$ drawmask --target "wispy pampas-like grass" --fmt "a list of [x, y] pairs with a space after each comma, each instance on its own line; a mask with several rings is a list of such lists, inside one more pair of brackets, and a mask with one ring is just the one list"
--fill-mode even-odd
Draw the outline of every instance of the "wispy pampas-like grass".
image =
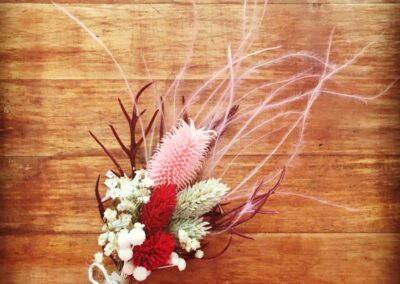
[[210, 143], [215, 136], [214, 131], [207, 130], [200, 128], [196, 128], [192, 120], [188, 123], [182, 120], [165, 135], [152, 158], [149, 164], [149, 169], [150, 177], [155, 183], [155, 185], [176, 184], [179, 190], [189, 185], [196, 177], [201, 168]]
[[[280, 174], [283, 168], [289, 169], [304, 143], [306, 125], [311, 111], [320, 97], [327, 96], [353, 100], [366, 103], [385, 94], [399, 80], [395, 80], [375, 95], [343, 93], [336, 90], [327, 83], [334, 81], [334, 77], [356, 61], [374, 44], [382, 41], [383, 37], [379, 37], [351, 55], [345, 62], [333, 62], [331, 55], [331, 46], [333, 42], [333, 30], [329, 38], [326, 53], [319, 55], [304, 51], [276, 53], [282, 46], [263, 47], [255, 51], [252, 46], [259, 30], [263, 25], [267, 11], [267, 1], [257, 1], [252, 5], [244, 4], [241, 12], [242, 20], [242, 35], [237, 45], [227, 45], [227, 62], [214, 70], [206, 80], [184, 95], [185, 99], [183, 105], [179, 99], [180, 95], [179, 88], [190, 65], [190, 59], [193, 55], [197, 32], [198, 16], [195, 0], [192, 4], [193, 20], [192, 40], [181, 68], [174, 80], [157, 104], [162, 123], [158, 127], [155, 123], [149, 128], [150, 138], [149, 146], [144, 138], [143, 145], [146, 160], [152, 152], [153, 138], [157, 129], [162, 133], [166, 129], [174, 129], [181, 124], [180, 120], [190, 112], [195, 125], [205, 133], [214, 129], [217, 134], [206, 160], [200, 155], [199, 162], [189, 167], [183, 179], [184, 165], [189, 165], [186, 160], [179, 168], [178, 186], [182, 189], [191, 180], [203, 161], [204, 169], [199, 176], [200, 180], [215, 177], [221, 178], [227, 173], [238, 157], [256, 144], [267, 143], [273, 146], [250, 170], [239, 179], [237, 184], [233, 184], [225, 199], [229, 201], [240, 199], [250, 201], [258, 172], [269, 172], [263, 179], [264, 184], [272, 183]], [[97, 34], [89, 29], [86, 25], [63, 6], [53, 3], [57, 9], [61, 11], [75, 22], [95, 40], [111, 58], [118, 70], [125, 84], [128, 94], [132, 99], [135, 109], [140, 113], [128, 81], [128, 77], [109, 49]], [[252, 74], [262, 70], [271, 72], [276, 65], [300, 62], [306, 62], [305, 68], [301, 68], [294, 73], [288, 69], [290, 76], [277, 80], [249, 80]], [[158, 182], [175, 182], [168, 176], [173, 170], [153, 167], [155, 156], [149, 164], [155, 174], [164, 174], [163, 178], [159, 177]], [[293, 93], [289, 89], [298, 84], [312, 79], [310, 86]], [[278, 163], [270, 163], [278, 151], [286, 151], [286, 158]], [[220, 134], [228, 127], [236, 131], [221, 138]], [[240, 113], [230, 118], [229, 113], [240, 105]], [[147, 133], [140, 116], [138, 120], [143, 136]], [[230, 154], [234, 154], [227, 163], [221, 163], [221, 160]], [[253, 61], [273, 51], [273, 55], [255, 62]], [[282, 131], [268, 129], [277, 123]], [[245, 81], [250, 88], [239, 89], [239, 86]], [[171, 165], [179, 162], [171, 160], [165, 165]], [[171, 114], [172, 119], [166, 121], [167, 113]], [[269, 140], [272, 136], [277, 137], [276, 141]], [[290, 151], [283, 148], [290, 144]], [[217, 173], [216, 167], [221, 168], [221, 173]], [[258, 96], [257, 103], [251, 103]], [[289, 116], [294, 119], [284, 121]], [[232, 151], [239, 146], [240, 151]], [[249, 144], [245, 139], [251, 139]], [[218, 121], [218, 127], [214, 127]], [[156, 155], [160, 155], [158, 150]], [[195, 107], [200, 102], [199, 106]]]
[[[264, 144], [272, 147], [260, 154], [260, 159], [244, 174], [238, 178], [224, 198], [225, 201], [245, 200], [242, 205], [224, 213], [219, 211], [218, 232], [232, 231], [237, 225], [261, 212], [261, 206], [276, 189], [263, 192], [260, 186], [269, 184], [282, 175], [282, 169], [290, 169], [293, 161], [300, 152], [305, 139], [305, 132], [311, 111], [320, 97], [333, 97], [366, 103], [385, 94], [399, 79], [395, 79], [380, 92], [373, 95], [348, 93], [333, 89], [337, 86], [335, 77], [362, 57], [373, 44], [381, 42], [384, 37], [380, 37], [354, 52], [343, 62], [335, 62], [331, 55], [331, 47], [334, 42], [333, 29], [329, 38], [325, 54], [319, 55], [304, 51], [278, 52], [281, 46], [263, 47], [255, 51], [252, 45], [263, 22], [267, 9], [267, 1], [256, 1], [251, 7], [244, 1], [242, 16], [242, 36], [237, 44], [227, 44], [227, 62], [214, 70], [211, 75], [192, 90], [185, 92], [183, 103], [178, 99], [181, 95], [179, 89], [190, 66], [190, 59], [193, 55], [197, 30], [197, 12], [193, 0], [193, 28], [192, 41], [182, 66], [175, 79], [166, 92], [161, 95], [157, 105], [160, 115], [160, 125], [150, 124], [149, 131], [151, 139], [148, 146], [145, 137], [146, 132], [140, 115], [138, 119], [141, 129], [146, 160], [152, 152], [152, 140], [158, 129], [162, 138], [164, 130], [173, 129], [166, 135], [149, 164], [150, 171], [157, 184], [174, 183], [181, 189], [193, 182], [197, 173], [199, 179], [207, 179], [213, 177], [222, 178], [239, 157], [256, 144]], [[132, 99], [136, 113], [141, 113], [130, 88], [126, 74], [104, 42], [80, 20], [60, 5], [54, 4], [57, 8], [78, 24], [84, 30], [105, 50], [116, 66], [126, 86], [127, 92]], [[276, 71], [275, 66], [296, 64], [303, 62], [298, 69], [288, 68], [285, 78], [266, 80], [251, 80], [253, 74], [262, 71]], [[302, 194], [285, 192], [285, 194], [308, 199], [330, 206], [353, 209]], [[187, 139], [196, 133], [193, 137], [199, 142], [186, 148], [181, 145], [188, 143], [179, 138]], [[271, 160], [277, 157], [279, 152], [285, 153], [277, 163]], [[234, 131], [221, 138], [221, 135], [228, 127]], [[180, 121], [189, 117], [194, 120], [190, 124]], [[211, 129], [215, 131], [215, 139], [212, 139]], [[297, 87], [301, 82], [305, 85], [301, 89]], [[264, 58], [272, 50], [272, 56]], [[179, 137], [177, 131], [184, 133]], [[224, 158], [231, 159], [223, 163]], [[199, 171], [203, 164], [203, 171]]]
[[[180, 209], [187, 208], [188, 212], [177, 212], [167, 229], [178, 237], [179, 245], [188, 252], [200, 249], [200, 240], [208, 233], [229, 233], [250, 239], [237, 228], [258, 214], [274, 214], [278, 212], [262, 210], [265, 202], [274, 194], [281, 183], [286, 169], [290, 169], [304, 142], [306, 125], [316, 101], [323, 96], [327, 96], [366, 102], [384, 95], [398, 80], [391, 82], [384, 90], [373, 96], [345, 93], [334, 89], [335, 77], [361, 57], [373, 43], [381, 42], [381, 37], [362, 48], [343, 62], [334, 62], [330, 52], [333, 42], [333, 30], [330, 36], [325, 54], [317, 55], [307, 52], [276, 53], [280, 46], [264, 47], [253, 51], [252, 46], [267, 11], [267, 1], [263, 1], [262, 8], [256, 0], [250, 9], [245, 0], [242, 12], [242, 35], [239, 42], [227, 45], [227, 61], [218, 68], [204, 81], [191, 90], [184, 92], [181, 103], [179, 89], [185, 79], [185, 73], [191, 67], [190, 60], [193, 55], [197, 33], [197, 13], [195, 0], [191, 0], [193, 9], [193, 20], [192, 41], [182, 66], [173, 82], [162, 95], [156, 94], [158, 98], [157, 109], [146, 128], [141, 118], [144, 111], [140, 109], [124, 70], [98, 34], [92, 31], [80, 20], [61, 5], [53, 4], [87, 32], [108, 54], [117, 68], [125, 84], [127, 92], [134, 104], [131, 118], [121, 104], [131, 130], [131, 147], [125, 146], [113, 127], [110, 126], [116, 139], [131, 161], [131, 171], [135, 170], [135, 159], [139, 145], [143, 146], [145, 161], [156, 186], [167, 184], [176, 184], [179, 191], [191, 184], [191, 190], [198, 184], [192, 185], [196, 179], [222, 178], [239, 157], [256, 144], [272, 146], [260, 152], [260, 159], [247, 171], [238, 177], [224, 197], [224, 204], [215, 205], [218, 196], [207, 192], [207, 188], [198, 187], [195, 191], [181, 191]], [[252, 80], [252, 74], [270, 70], [271, 74], [279, 70], [279, 65], [296, 66], [298, 62], [306, 64], [293, 69], [288, 68], [283, 79]], [[327, 205], [355, 212], [353, 208], [299, 193], [284, 191], [280, 194], [309, 199]], [[90, 283], [99, 283], [93, 279], [93, 268], [97, 267], [110, 280], [104, 266], [94, 263], [89, 268]], [[92, 135], [111, 159], [122, 177], [124, 172], [112, 155], [96, 137]], [[153, 150], [153, 139], [158, 129], [161, 142], [151, 160], [147, 163]], [[96, 185], [96, 196], [101, 216], [105, 210], [99, 191], [99, 178]], [[134, 138], [136, 122], [139, 122], [142, 138], [136, 142]], [[152, 245], [174, 243], [166, 238], [156, 238]], [[171, 249], [163, 252], [164, 259], [154, 266], [164, 263]], [[200, 215], [215, 206], [206, 218], [207, 222]], [[231, 237], [224, 249], [214, 257], [223, 254], [231, 243]], [[204, 199], [201, 205], [191, 201], [199, 199], [203, 193]], [[276, 179], [276, 184], [266, 191], [262, 190]], [[158, 112], [160, 116], [160, 125], [154, 123]], [[143, 55], [142, 56], [146, 71], [150, 74]], [[269, 51], [274, 51], [271, 57], [264, 57]], [[222, 137], [227, 128], [233, 131]], [[146, 134], [150, 134], [150, 142], [146, 142]], [[277, 155], [283, 157], [276, 161], [272, 161]], [[164, 130], [170, 130], [169, 134], [164, 135]], [[229, 162], [221, 162], [227, 157]], [[200, 52], [207, 52], [202, 47]], [[147, 247], [142, 254], [147, 254]], [[252, 17], [248, 16], [252, 9]]]

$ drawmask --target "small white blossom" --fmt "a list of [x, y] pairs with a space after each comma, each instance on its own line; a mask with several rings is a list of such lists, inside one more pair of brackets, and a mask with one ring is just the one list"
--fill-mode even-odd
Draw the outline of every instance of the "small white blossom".
[[185, 270], [186, 266], [186, 262], [183, 258], [179, 258], [178, 260], [178, 264], [177, 264], [179, 271], [181, 271]]
[[190, 238], [188, 234], [185, 230], [180, 229], [178, 232], [178, 237], [181, 247], [185, 249], [188, 252], [200, 248], [200, 241], [194, 238]]
[[143, 201], [144, 198], [149, 198], [150, 194], [151, 194], [150, 190], [147, 188], [141, 187], [143, 188], [139, 188], [135, 193], [135, 197], [139, 200]]
[[149, 178], [147, 170], [135, 170], [135, 176], [132, 180], [127, 176], [119, 177], [111, 171], [106, 172], [106, 179], [104, 183], [107, 188], [106, 197], [114, 199], [115, 208], [107, 208], [104, 213], [104, 218], [105, 224], [102, 228], [103, 233], [99, 235], [98, 241], [99, 245], [104, 247], [104, 254], [108, 256], [117, 252], [121, 260], [131, 258], [132, 246], [139, 245], [145, 241], [146, 235], [143, 229], [144, 225], [140, 223], [134, 223], [137, 219], [138, 214], [141, 206], [150, 200], [151, 192], [154, 182]]
[[130, 178], [124, 177], [120, 179], [120, 196], [123, 198], [129, 198], [134, 192], [134, 188], [129, 179]]
[[115, 177], [118, 177], [110, 170], [108, 171], [107, 171], [105, 175], [106, 175], [107, 178], [111, 179]]
[[103, 262], [103, 253], [99, 252], [94, 255], [95, 262], [100, 264], [101, 263]]
[[132, 275], [135, 267], [134, 266], [132, 261], [125, 261], [122, 269], [122, 272], [126, 274], [127, 275]]
[[108, 243], [105, 247], [104, 249], [104, 253], [106, 256], [110, 256], [113, 252], [114, 250], [115, 252], [116, 248], [112, 243]]
[[112, 222], [116, 220], [117, 215], [117, 211], [107, 208], [104, 213], [104, 217], [108, 222]]
[[180, 241], [180, 243], [181, 247], [185, 249], [188, 253], [189, 252], [193, 250], [197, 250], [201, 246], [200, 242], [196, 239], [192, 238], [187, 238], [186, 241]]
[[196, 239], [191, 239], [190, 243], [191, 249], [192, 250], [196, 250], [201, 247], [201, 246], [200, 242]]
[[141, 266], [136, 266], [133, 272], [133, 276], [135, 280], [139, 281], [143, 281], [150, 275], [151, 271], [146, 269], [145, 267]]
[[209, 228], [209, 223], [204, 221], [203, 218], [194, 218], [190, 219], [177, 219], [173, 220], [170, 224], [169, 231], [178, 236], [179, 243], [180, 247], [188, 252], [200, 248], [200, 242], [203, 238], [208, 232]]
[[123, 223], [121, 219], [118, 219], [110, 223], [108, 223], [110, 229], [114, 230], [115, 231], [119, 231], [124, 228]]
[[115, 188], [108, 190], [106, 194], [107, 197], [109, 197], [114, 200], [118, 198], [120, 198], [120, 192], [118, 188]]
[[145, 178], [147, 174], [146, 170], [142, 169], [138, 169], [140, 170], [136, 170], [135, 173], [135, 180], [141, 180]]
[[121, 212], [123, 211], [127, 211], [133, 213], [135, 213], [137, 210], [138, 209], [136, 204], [134, 202], [127, 200], [122, 200], [117, 206], [117, 210]]
[[108, 241], [111, 243], [116, 243], [117, 241], [117, 235], [113, 232], [109, 232], [108, 237]]
[[141, 199], [141, 201], [145, 204], [149, 202], [150, 198], [150, 196], [143, 196]]
[[104, 246], [106, 243], [108, 239], [108, 232], [106, 232], [102, 234], [101, 233], [98, 239], [98, 245], [100, 246]]
[[121, 260], [125, 261], [129, 261], [132, 257], [133, 256], [133, 252], [131, 248], [129, 247], [127, 248], [120, 248], [118, 251], [118, 256]]
[[204, 252], [201, 250], [197, 250], [195, 253], [195, 257], [199, 259], [203, 258], [204, 256]]
[[134, 228], [142, 229], [146, 226], [144, 224], [137, 222], [134, 224]]
[[120, 215], [120, 218], [122, 227], [128, 227], [132, 220], [132, 215], [124, 213]]
[[[130, 243], [133, 247], [134, 246], [142, 245], [146, 238], [146, 235], [140, 223], [136, 223], [134, 228], [129, 232], [129, 237]], [[138, 224], [140, 225], [137, 225]]]
[[154, 185], [154, 181], [151, 179], [147, 177], [142, 180], [142, 185], [147, 188], [153, 187]]
[[176, 252], [172, 252], [170, 256], [169, 263], [170, 261], [170, 264], [174, 265], [178, 265], [179, 256]]
[[188, 236], [187, 232], [181, 229], [178, 231], [178, 235], [179, 241], [184, 243], [188, 240]]
[[127, 229], [122, 229], [118, 234], [118, 247], [119, 249], [124, 248], [130, 248], [130, 246], [129, 233]]
[[118, 185], [118, 179], [113, 177], [114, 178], [109, 178], [105, 180], [104, 184], [110, 189], [113, 189], [117, 187]]

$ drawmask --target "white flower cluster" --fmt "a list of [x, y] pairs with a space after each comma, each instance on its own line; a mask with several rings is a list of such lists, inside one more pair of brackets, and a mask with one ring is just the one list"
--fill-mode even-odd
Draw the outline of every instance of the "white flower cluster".
[[172, 233], [176, 235], [178, 240], [179, 246], [187, 252], [196, 251], [201, 247], [201, 241], [207, 234], [210, 227], [208, 222], [203, 221], [203, 218], [190, 218], [188, 219], [176, 219], [171, 222], [169, 229]]
[[[142, 266], [136, 266], [133, 262], [133, 247], [142, 245], [148, 236], [144, 229], [144, 225], [140, 223], [139, 214], [143, 205], [149, 202], [154, 184], [154, 182], [150, 179], [146, 170], [137, 170], [133, 179], [126, 176], [119, 177], [111, 171], [107, 171], [105, 183], [107, 190], [105, 200], [112, 199], [112, 207], [105, 210], [103, 216], [104, 224], [102, 229], [103, 233], [98, 237], [98, 244], [103, 247], [103, 251], [95, 255], [95, 263], [102, 264], [104, 255], [120, 260], [121, 265], [116, 273], [124, 277], [132, 276], [136, 281], [143, 281], [150, 275], [151, 271]], [[203, 215], [217, 205], [228, 189], [226, 185], [215, 179], [199, 182], [179, 192], [177, 196], [177, 205], [167, 230], [175, 235], [177, 246], [189, 253], [192, 252], [196, 258], [203, 258], [204, 253], [201, 249], [201, 240], [209, 233], [210, 223], [204, 220]], [[186, 267], [186, 261], [176, 252], [172, 252], [167, 265], [175, 266], [182, 272]]]
[[120, 211], [129, 211], [133, 213], [137, 211], [137, 205], [142, 203], [146, 203], [149, 201], [151, 192], [150, 189], [154, 186], [154, 182], [150, 179], [146, 170], [140, 169], [142, 170], [136, 170], [133, 180], [126, 176], [120, 177], [116, 176], [111, 170], [106, 173], [107, 180], [106, 178], [105, 184], [108, 189], [105, 196], [114, 200], [117, 199], [121, 201], [117, 208]]
[[135, 223], [133, 229], [129, 231], [126, 229], [122, 230], [119, 232], [118, 241], [118, 257], [123, 261], [128, 261], [132, 258], [133, 254], [132, 247], [141, 245], [145, 241], [146, 237], [145, 233], [143, 229], [144, 225], [140, 223]]
[[199, 240], [195, 238], [191, 238], [187, 232], [186, 230], [180, 229], [178, 232], [178, 237], [181, 247], [187, 251], [188, 252], [200, 248], [200, 242]]
[[105, 184], [107, 188], [106, 197], [113, 199], [116, 210], [114, 209], [107, 208], [104, 213], [104, 220], [105, 224], [102, 229], [103, 233], [98, 237], [98, 244], [104, 248], [104, 254], [109, 256], [115, 252], [117, 252], [120, 235], [124, 235], [128, 231], [132, 229], [137, 221], [138, 217], [137, 215], [141, 206], [149, 201], [151, 193], [151, 189], [154, 183], [148, 176], [147, 171], [143, 170], [136, 170], [133, 180], [126, 176], [120, 177], [116, 176], [112, 171], [107, 171]]
[[[113, 236], [113, 246], [117, 248], [118, 253], [117, 254], [119, 259], [123, 262], [122, 273], [126, 276], [132, 275], [137, 281], [143, 281], [150, 275], [151, 271], [148, 271], [145, 267], [141, 266], [135, 266], [131, 260], [133, 256], [133, 247], [142, 245], [146, 238], [145, 232], [143, 229], [144, 225], [140, 223], [135, 223], [130, 231], [124, 229], [118, 232], [119, 233], [108, 232], [108, 234]], [[103, 260], [103, 253], [95, 253], [95, 263], [102, 264]], [[105, 249], [105, 254], [109, 255], [106, 249], [110, 244], [109, 242]]]
[[133, 256], [133, 247], [142, 245], [146, 238], [145, 232], [143, 229], [144, 225], [140, 223], [135, 223], [133, 229], [129, 231], [127, 230], [123, 230], [119, 232], [118, 245], [118, 256], [124, 263], [122, 271], [125, 275], [131, 275], [138, 281], [143, 281], [150, 275], [151, 271], [148, 271], [145, 267], [141, 266], [135, 266], [131, 260]]
[[181, 271], [185, 270], [186, 266], [186, 262], [185, 259], [179, 257], [179, 256], [176, 252], [172, 252], [170, 256], [169, 262], [170, 264], [178, 267], [179, 271]]

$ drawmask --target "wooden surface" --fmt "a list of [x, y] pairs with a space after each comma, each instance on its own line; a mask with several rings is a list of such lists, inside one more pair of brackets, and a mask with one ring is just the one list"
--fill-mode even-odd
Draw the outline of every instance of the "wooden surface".
[[[0, 162], [0, 283], [86, 283], [86, 269], [98, 247], [96, 239], [101, 226], [93, 193], [95, 177], [112, 166], [86, 132], [91, 129], [116, 151], [107, 126], [111, 122], [124, 133], [124, 122], [118, 111], [115, 99], [121, 97], [128, 102], [118, 73], [107, 56], [92, 39], [46, 1], [8, 1], [0, 0], [0, 88], [1, 97]], [[208, 261], [192, 261], [185, 272], [178, 273], [175, 269], [159, 271], [152, 274], [148, 283], [400, 283], [400, 158], [400, 107], [399, 88], [397, 84], [387, 95], [367, 105], [335, 98], [321, 98], [311, 115], [302, 151], [287, 174], [281, 190], [312, 195], [360, 210], [352, 212], [293, 196], [277, 195], [270, 200], [268, 208], [281, 211], [279, 215], [258, 217], [241, 228], [257, 241], [235, 238], [232, 247], [220, 258]], [[372, 95], [400, 76], [399, 2], [375, 0], [357, 1], [342, 0], [322, 1], [272, 1], [253, 49], [281, 44], [284, 51], [307, 50], [323, 56], [330, 30], [336, 27], [332, 53], [333, 62], [342, 62], [363, 46], [381, 36], [381, 41], [369, 49], [365, 56], [337, 78], [346, 91]], [[148, 78], [140, 58], [144, 54], [160, 93], [178, 69], [190, 42], [191, 6], [185, 1], [106, 0], [86, 1], [61, 1], [82, 19], [105, 41], [128, 73], [133, 88], [137, 89]], [[199, 31], [194, 58], [182, 89], [190, 90], [226, 60], [226, 47], [229, 42], [236, 45], [240, 35], [241, 1], [198, 0]], [[226, 178], [227, 183], [234, 184], [255, 164], [257, 158], [271, 150], [272, 144], [266, 143], [245, 151]], [[290, 72], [293, 67], [289, 65], [277, 72], [257, 73], [248, 80], [263, 80], [280, 77]], [[224, 245], [226, 237], [212, 237], [213, 246], [207, 253], [212, 254]], [[144, 105], [153, 105], [151, 96], [143, 100]], [[284, 156], [288, 150], [284, 147], [278, 154]]]

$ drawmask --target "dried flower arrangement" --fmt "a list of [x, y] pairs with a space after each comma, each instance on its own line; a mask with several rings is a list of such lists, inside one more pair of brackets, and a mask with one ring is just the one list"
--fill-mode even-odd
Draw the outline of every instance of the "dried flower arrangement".
[[[258, 184], [249, 198], [232, 209], [225, 211], [223, 201], [230, 188], [219, 179], [211, 178], [204, 180], [198, 180], [198, 175], [207, 156], [216, 141], [225, 131], [219, 131], [223, 117], [217, 120], [212, 129], [197, 128], [186, 113], [167, 134], [160, 133], [161, 140], [146, 168], [136, 170], [136, 155], [140, 146], [157, 118], [158, 109], [152, 116], [143, 136], [138, 141], [135, 130], [140, 116], [135, 109], [141, 95], [151, 84], [150, 83], [142, 88], [136, 96], [131, 117], [119, 99], [120, 108], [128, 123], [130, 134], [130, 148], [125, 145], [113, 126], [110, 127], [115, 138], [122, 150], [130, 160], [132, 172], [125, 172], [116, 159], [93, 133], [89, 132], [114, 164], [117, 171], [107, 171], [105, 183], [107, 190], [105, 197], [101, 198], [99, 191], [100, 175], [96, 183], [95, 192], [100, 215], [104, 223], [98, 242], [104, 250], [96, 255], [97, 263], [101, 263], [103, 254], [112, 258], [118, 269], [118, 274], [125, 278], [131, 276], [138, 281], [143, 281], [149, 276], [152, 270], [168, 266], [177, 266], [180, 271], [184, 270], [188, 259], [205, 257], [202, 250], [204, 237], [211, 232], [227, 232], [246, 237], [234, 228], [251, 219], [258, 213], [262, 213], [261, 208], [278, 187], [283, 177], [284, 170], [275, 186], [264, 194], [259, 193], [263, 182]], [[235, 104], [227, 116], [226, 121], [233, 119], [239, 108]], [[230, 245], [230, 240], [226, 247], [219, 255], [223, 253]], [[105, 208], [106, 203], [112, 203], [111, 207]], [[164, 124], [162, 115], [160, 125]]]
[[[176, 79], [158, 102], [158, 107], [144, 126], [143, 115], [146, 110], [140, 111], [139, 100], [152, 83], [148, 83], [134, 96], [124, 71], [105, 44], [83, 23], [62, 6], [55, 4], [58, 9], [63, 12], [87, 32], [110, 56], [125, 82], [127, 91], [133, 102], [132, 110], [128, 112], [122, 101], [118, 100], [123, 115], [127, 121], [130, 133], [129, 146], [125, 144], [114, 127], [110, 125], [111, 130], [122, 151], [130, 161], [130, 167], [126, 172], [114, 156], [94, 134], [90, 133], [114, 164], [115, 170], [107, 171], [105, 180], [106, 192], [103, 198], [100, 193], [100, 175], [96, 181], [95, 193], [100, 214], [104, 224], [97, 242], [103, 250], [96, 254], [94, 263], [89, 267], [89, 280], [93, 283], [99, 283], [94, 277], [94, 269], [101, 270], [107, 283], [119, 284], [132, 279], [139, 281], [146, 280], [154, 269], [176, 266], [180, 271], [185, 270], [187, 260], [198, 258], [211, 258], [204, 255], [205, 237], [209, 234], [227, 233], [231, 236], [225, 248], [213, 257], [223, 254], [230, 246], [233, 235], [250, 238], [236, 227], [254, 218], [258, 214], [274, 214], [278, 212], [262, 210], [265, 203], [281, 184], [286, 169], [298, 153], [304, 137], [305, 125], [311, 109], [317, 99], [322, 95], [327, 95], [367, 102], [384, 94], [395, 82], [377, 95], [370, 97], [333, 91], [325, 86], [333, 76], [350, 65], [365, 52], [369, 44], [342, 65], [336, 65], [329, 62], [333, 31], [330, 37], [325, 59], [303, 52], [286, 54], [259, 62], [242, 71], [240, 65], [248, 59], [277, 48], [266, 48], [251, 53], [247, 52], [260, 20], [254, 19], [254, 27], [245, 32], [237, 50], [234, 54], [229, 46], [227, 50], [227, 63], [218, 70], [192, 93], [182, 97], [182, 102], [177, 103], [179, 84], [189, 62], [184, 64]], [[243, 150], [239, 151], [226, 166], [222, 174], [215, 176], [214, 170], [226, 153], [246, 137], [265, 126], [270, 125], [282, 117], [294, 117], [286, 126], [266, 132], [243, 147], [244, 150], [284, 129], [274, 148], [232, 188], [221, 179]], [[237, 91], [240, 82], [258, 69], [297, 59], [311, 61], [313, 68], [304, 70], [282, 81], [262, 83], [243, 94]], [[297, 139], [292, 152], [269, 176], [255, 181], [252, 180], [297, 130]], [[313, 86], [300, 93], [284, 96], [290, 86], [307, 80]], [[261, 101], [250, 105], [246, 102], [254, 94], [267, 87], [273, 88]], [[111, 257], [116, 266], [116, 271], [109, 275], [103, 264], [103, 255]], [[160, 142], [154, 151], [146, 142], [149, 134], [150, 146], [157, 128]], [[142, 148], [147, 162], [137, 169], [136, 159]], [[235, 132], [225, 143], [221, 142], [228, 129], [235, 127]], [[303, 103], [300, 108], [286, 112], [281, 107]], [[206, 98], [200, 96], [208, 87], [213, 89]], [[190, 108], [201, 99], [200, 109], [194, 111]], [[172, 119], [167, 120], [167, 111], [172, 111]], [[333, 203], [323, 202], [332, 206], [344, 207]], [[140, 131], [135, 131], [139, 123]], [[219, 80], [217, 86], [212, 85]]]

